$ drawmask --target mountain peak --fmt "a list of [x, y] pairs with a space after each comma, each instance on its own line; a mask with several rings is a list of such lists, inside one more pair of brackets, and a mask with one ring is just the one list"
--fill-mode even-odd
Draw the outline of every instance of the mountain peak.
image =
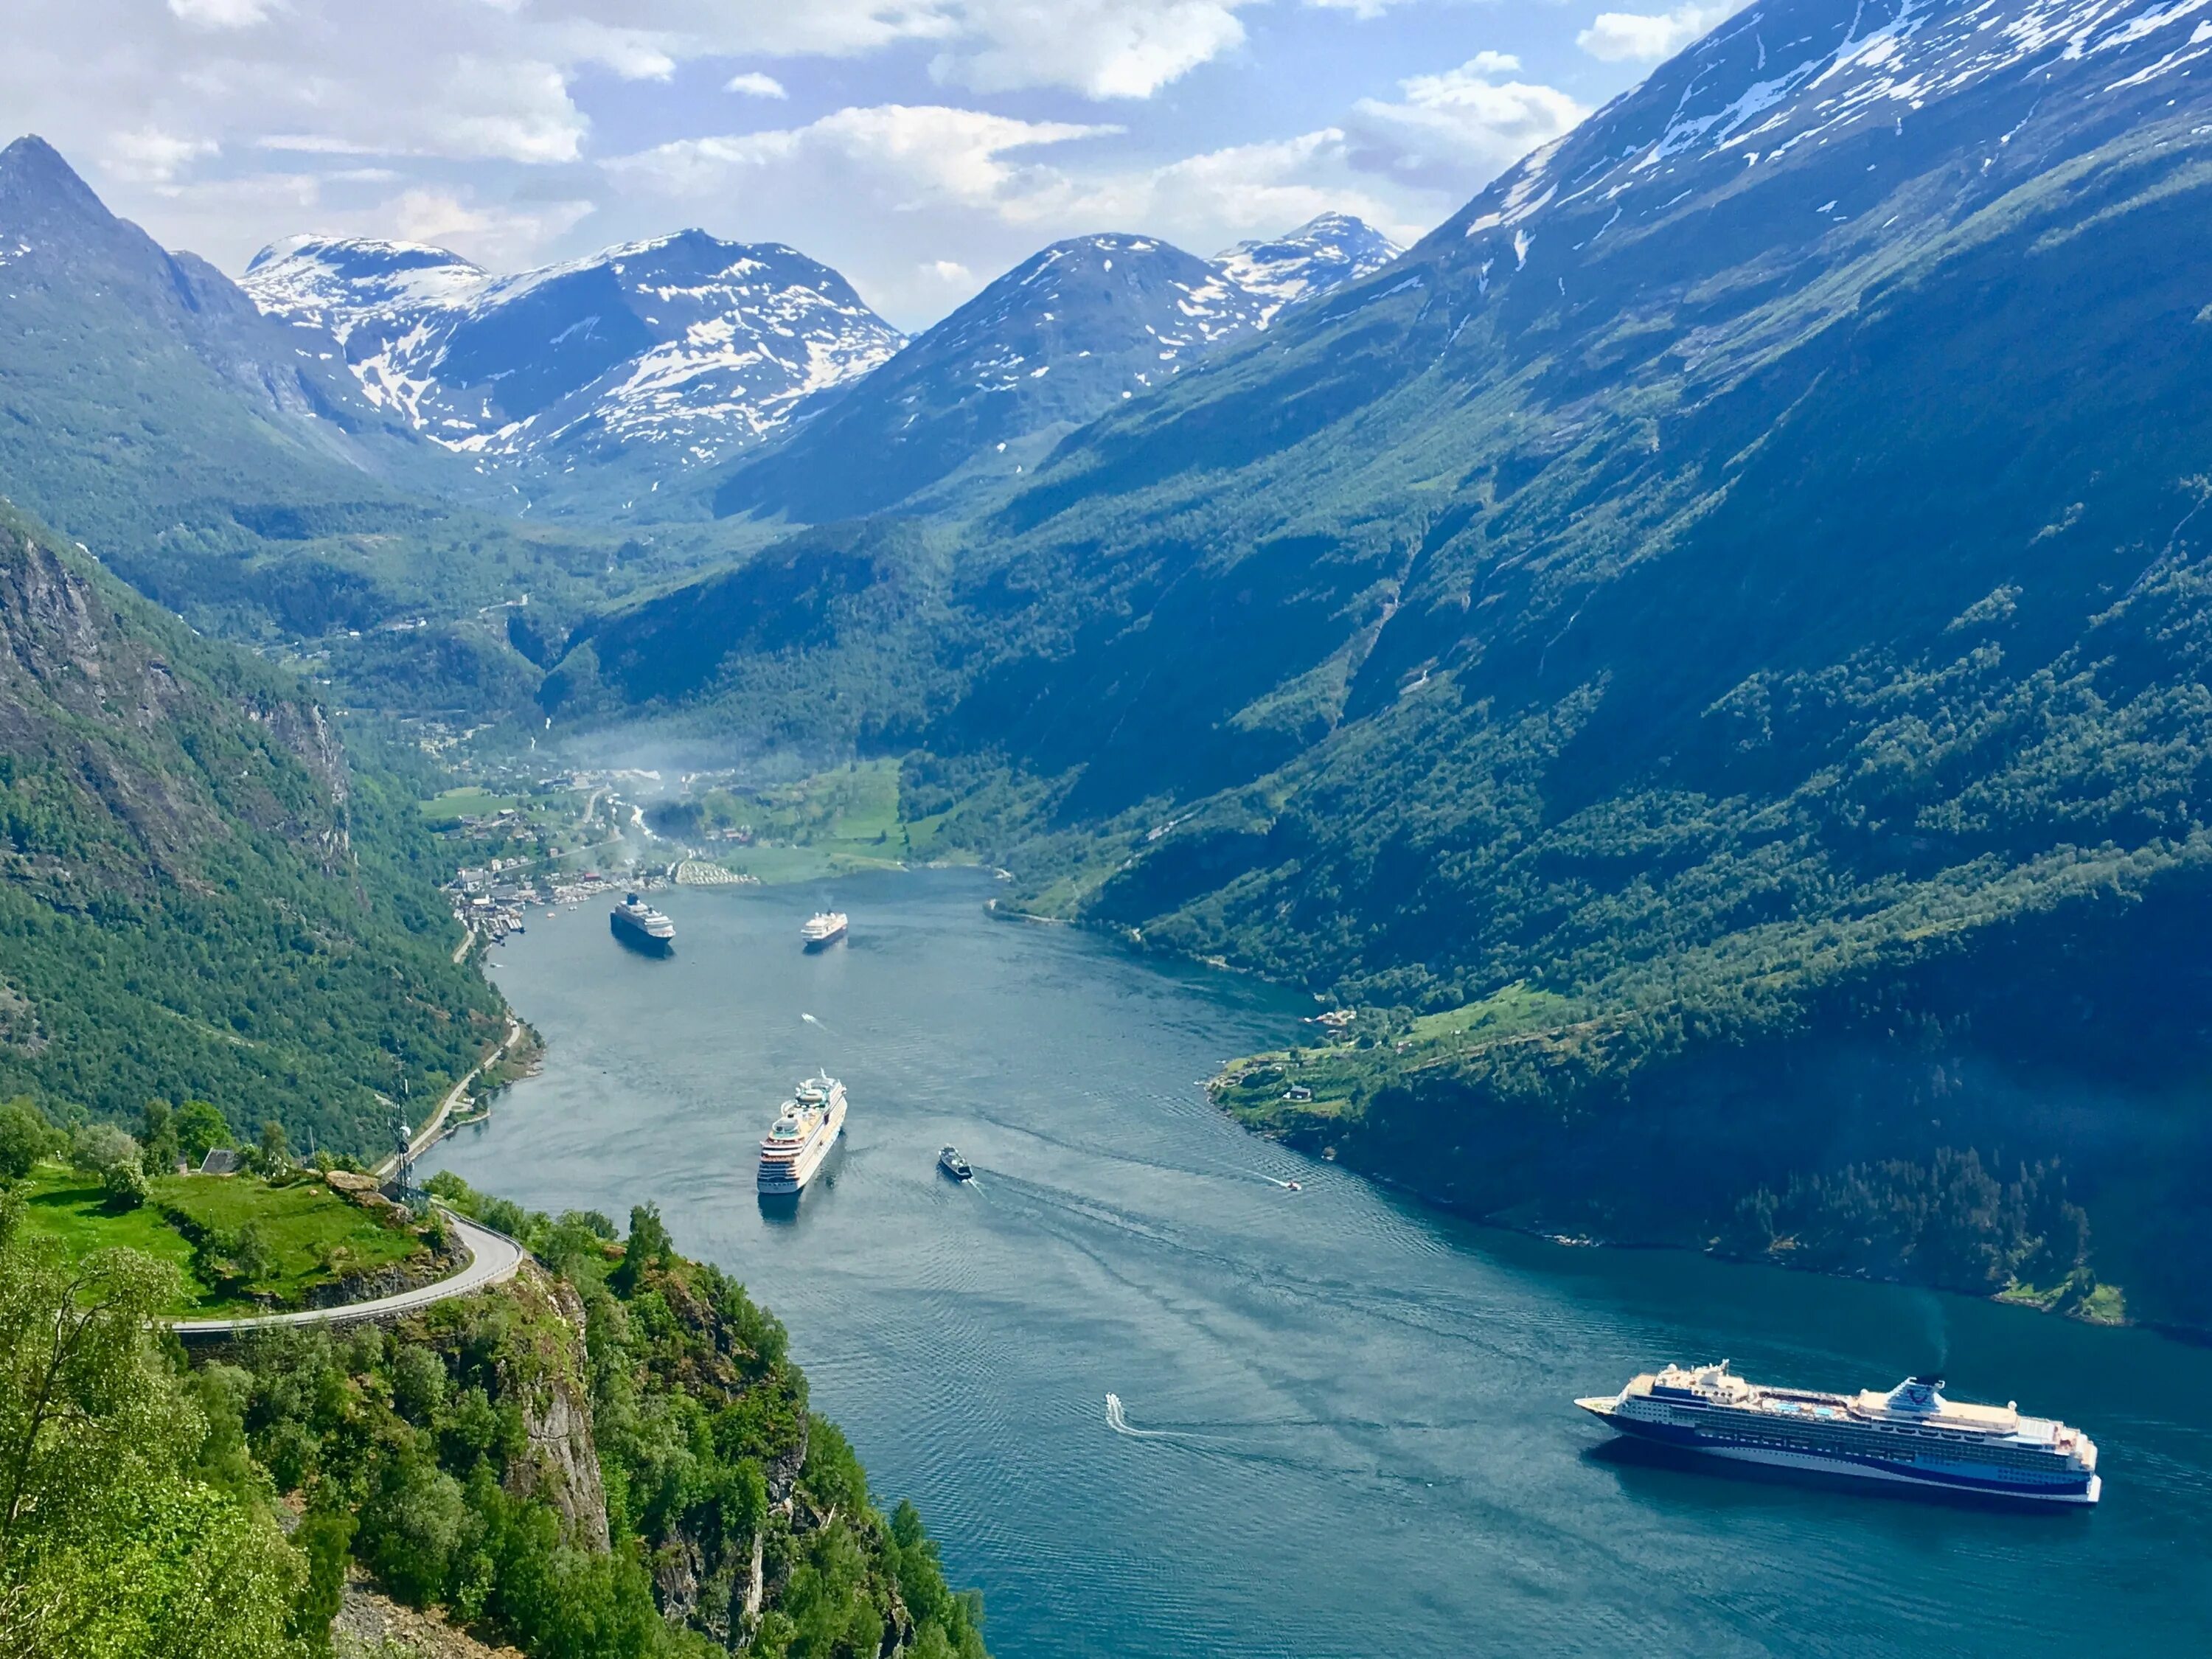
[[1355, 216], [1334, 211], [1322, 213], [1280, 237], [1243, 241], [1218, 254], [1212, 263], [1239, 285], [1267, 300], [1266, 318], [1269, 319], [1281, 307], [1364, 276], [1393, 261], [1403, 251], [1396, 243]]
[[[40, 205], [64, 207], [79, 214], [92, 214], [106, 222], [113, 218], [96, 194], [54, 147], [37, 134], [21, 136], [0, 150], [0, 204], [9, 208], [11, 221], [26, 209], [34, 210]], [[14, 228], [11, 223], [0, 225], [0, 229]]]
[[265, 246], [252, 256], [246, 269], [248, 276], [288, 260], [312, 258], [357, 271], [373, 269], [395, 270], [442, 265], [479, 269], [457, 253], [435, 246], [403, 240], [303, 232]]
[[882, 362], [903, 342], [832, 269], [782, 245], [727, 242], [696, 227], [498, 277], [447, 250], [414, 243], [307, 235], [276, 243], [255, 258], [241, 284], [264, 312], [331, 331], [368, 399], [463, 453], [536, 467], [558, 452], [557, 477], [574, 470], [580, 452], [602, 460], [650, 458], [653, 472], [716, 460], [780, 428], [799, 402]]

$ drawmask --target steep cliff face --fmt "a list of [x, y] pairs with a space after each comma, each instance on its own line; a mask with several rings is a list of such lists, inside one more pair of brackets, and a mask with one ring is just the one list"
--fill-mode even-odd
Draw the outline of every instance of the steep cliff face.
[[365, 1151], [386, 1127], [374, 1092], [460, 1074], [496, 1026], [496, 998], [478, 977], [450, 963], [441, 905], [427, 877], [421, 831], [373, 768], [357, 778], [330, 717], [297, 680], [244, 653], [201, 638], [29, 518], [0, 501], [0, 1095], [23, 1091], [117, 1118], [135, 1118], [149, 1097], [213, 1099], [247, 1135], [270, 1117], [284, 1121], [295, 1144]]
[[[805, 1378], [787, 1357], [782, 1328], [724, 1273], [675, 1255], [650, 1209], [633, 1217], [631, 1262], [604, 1218], [572, 1212], [557, 1222], [482, 1196], [441, 1174], [434, 1190], [528, 1242], [539, 1256], [505, 1285], [422, 1310], [389, 1329], [291, 1334], [228, 1352], [221, 1363], [246, 1368], [245, 1425], [254, 1455], [307, 1514], [325, 1516], [384, 1596], [525, 1651], [626, 1659], [713, 1651], [986, 1659], [973, 1601], [946, 1589], [935, 1549], [910, 1505], [887, 1517], [871, 1501], [866, 1474], [839, 1431], [807, 1409]], [[349, 1597], [392, 1624], [391, 1603]]]
[[609, 1542], [605, 1493], [593, 1431], [586, 1352], [587, 1321], [584, 1304], [573, 1286], [527, 1263], [508, 1294], [524, 1310], [516, 1329], [519, 1339], [501, 1357], [498, 1370], [501, 1390], [520, 1404], [527, 1445], [521, 1457], [510, 1463], [505, 1484], [514, 1496], [539, 1498], [561, 1514], [564, 1537], [588, 1550], [604, 1553]]

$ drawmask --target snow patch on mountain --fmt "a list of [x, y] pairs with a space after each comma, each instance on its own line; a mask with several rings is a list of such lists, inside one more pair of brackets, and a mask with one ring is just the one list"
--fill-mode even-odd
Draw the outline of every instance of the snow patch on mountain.
[[1279, 239], [1243, 241], [1217, 255], [1212, 262], [1228, 282], [1263, 299], [1262, 326], [1285, 305], [1306, 300], [1379, 270], [1404, 252], [1399, 245], [1355, 216], [1335, 213], [1322, 215]]
[[735, 245], [691, 230], [507, 276], [495, 276], [448, 251], [407, 243], [299, 236], [262, 251], [241, 283], [262, 311], [337, 337], [366, 395], [451, 448], [490, 460], [525, 462], [582, 449], [598, 459], [643, 454], [684, 467], [711, 463], [775, 433], [809, 399], [872, 369], [903, 344], [903, 337], [866, 307], [838, 273], [781, 245]]

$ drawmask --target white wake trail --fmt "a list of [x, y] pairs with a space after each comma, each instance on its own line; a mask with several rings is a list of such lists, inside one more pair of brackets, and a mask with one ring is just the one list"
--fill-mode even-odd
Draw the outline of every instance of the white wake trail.
[[1127, 1421], [1122, 1401], [1117, 1394], [1108, 1392], [1104, 1398], [1105, 1418], [1109, 1427], [1116, 1433], [1130, 1437], [1143, 1439], [1202, 1442], [1216, 1437], [1172, 1431], [1148, 1430], [1133, 1426]]

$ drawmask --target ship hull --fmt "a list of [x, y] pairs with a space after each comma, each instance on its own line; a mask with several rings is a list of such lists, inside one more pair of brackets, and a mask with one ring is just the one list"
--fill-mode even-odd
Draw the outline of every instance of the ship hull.
[[805, 940], [804, 948], [806, 952], [811, 953], [825, 950], [846, 939], [847, 928], [841, 927], [834, 933], [819, 938], [809, 938]]
[[611, 916], [611, 932], [616, 939], [626, 946], [642, 954], [664, 957], [672, 954], [673, 939], [654, 936], [618, 915]]
[[1678, 1451], [1794, 1472], [1804, 1475], [1863, 1480], [2002, 1502], [2042, 1505], [2087, 1506], [2098, 1503], [2102, 1484], [2096, 1474], [2043, 1480], [2011, 1478], [1994, 1471], [1916, 1467], [1874, 1455], [1800, 1450], [1752, 1443], [1707, 1429], [1643, 1421], [1607, 1410], [1612, 1401], [1577, 1402], [1622, 1435]]

